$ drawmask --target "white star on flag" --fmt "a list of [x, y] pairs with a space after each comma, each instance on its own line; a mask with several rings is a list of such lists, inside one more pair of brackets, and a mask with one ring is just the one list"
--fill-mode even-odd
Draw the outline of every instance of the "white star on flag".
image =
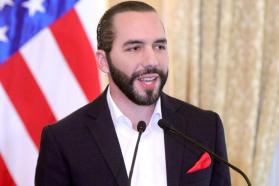
[[7, 35], [6, 34], [8, 30], [8, 26], [3, 26], [1, 27], [0, 28], [0, 42], [8, 42], [9, 41]]
[[23, 3], [22, 6], [28, 9], [29, 13], [29, 16], [33, 17], [31, 16], [35, 15], [36, 12], [39, 12], [44, 13], [45, 11], [45, 9], [42, 4], [45, 1], [43, 0], [30, 0], [28, 1]]
[[11, 0], [0, 0], [0, 11], [7, 5], [12, 6], [13, 5], [13, 1]]

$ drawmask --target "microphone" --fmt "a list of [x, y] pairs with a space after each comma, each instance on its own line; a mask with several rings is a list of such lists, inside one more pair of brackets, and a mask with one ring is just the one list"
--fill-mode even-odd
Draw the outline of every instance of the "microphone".
[[129, 186], [131, 185], [131, 181], [133, 173], [134, 166], [135, 162], [138, 149], [140, 139], [143, 132], [145, 131], [146, 127], [146, 123], [143, 121], [139, 121], [138, 125], [137, 126], [137, 130], [139, 133], [135, 148], [132, 162], [129, 174], [128, 182], [129, 180]]
[[251, 183], [246, 174], [241, 170], [235, 166], [231, 164], [227, 161], [218, 155], [216, 154], [212, 151], [208, 149], [204, 146], [195, 140], [191, 138], [183, 133], [174, 128], [169, 122], [164, 119], [160, 119], [158, 122], [158, 125], [164, 130], [168, 132], [172, 133], [181, 137], [185, 139], [197, 147], [210, 154], [210, 156], [225, 164], [230, 167], [237, 172], [242, 175], [246, 182], [247, 182], [248, 186], [251, 186]]

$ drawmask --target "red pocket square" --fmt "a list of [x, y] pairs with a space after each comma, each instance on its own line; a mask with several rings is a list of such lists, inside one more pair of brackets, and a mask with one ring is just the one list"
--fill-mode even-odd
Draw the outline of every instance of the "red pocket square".
[[197, 171], [200, 170], [204, 169], [210, 166], [211, 164], [211, 158], [210, 156], [206, 151], [195, 164], [194, 166], [187, 171], [187, 173], [192, 173]]

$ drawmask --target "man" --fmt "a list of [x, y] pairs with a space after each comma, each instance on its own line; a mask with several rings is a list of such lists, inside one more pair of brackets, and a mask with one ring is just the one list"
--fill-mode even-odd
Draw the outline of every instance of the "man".
[[125, 186], [129, 185], [128, 177], [134, 152], [135, 145], [138, 134], [136, 130], [139, 121], [143, 121], [148, 125], [141, 139], [132, 178], [131, 185], [136, 186], [176, 186], [181, 185], [210, 186], [230, 186], [230, 178], [228, 168], [224, 165], [211, 159], [206, 153], [179, 137], [164, 131], [158, 126], [158, 120], [164, 118], [180, 131], [195, 139], [224, 158], [227, 158], [223, 129], [218, 115], [209, 111], [204, 111], [188, 104], [168, 96], [161, 91], [167, 79], [168, 71], [168, 61], [167, 42], [163, 25], [153, 7], [141, 2], [130, 1], [117, 4], [106, 12], [100, 20], [97, 30], [98, 50], [96, 54], [99, 68], [109, 76], [109, 86], [97, 99], [54, 125], [44, 128], [42, 135], [41, 145], [36, 173], [36, 185], [58, 185]]

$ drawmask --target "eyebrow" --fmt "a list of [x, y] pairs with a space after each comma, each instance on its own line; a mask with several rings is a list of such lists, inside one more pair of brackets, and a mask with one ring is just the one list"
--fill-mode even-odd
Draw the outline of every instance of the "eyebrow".
[[137, 44], [143, 44], [144, 42], [140, 40], [130, 40], [126, 41], [123, 45], [123, 47], [130, 45]]
[[158, 43], [167, 44], [167, 42], [166, 38], [162, 38], [157, 40], [153, 43]]
[[[144, 41], [140, 40], [130, 40], [126, 41], [123, 45], [123, 47], [130, 45], [139, 44], [144, 44]], [[154, 44], [155, 43], [158, 44], [159, 43], [166, 44], [167, 42], [168, 41], [164, 38], [162, 38], [155, 40]]]

